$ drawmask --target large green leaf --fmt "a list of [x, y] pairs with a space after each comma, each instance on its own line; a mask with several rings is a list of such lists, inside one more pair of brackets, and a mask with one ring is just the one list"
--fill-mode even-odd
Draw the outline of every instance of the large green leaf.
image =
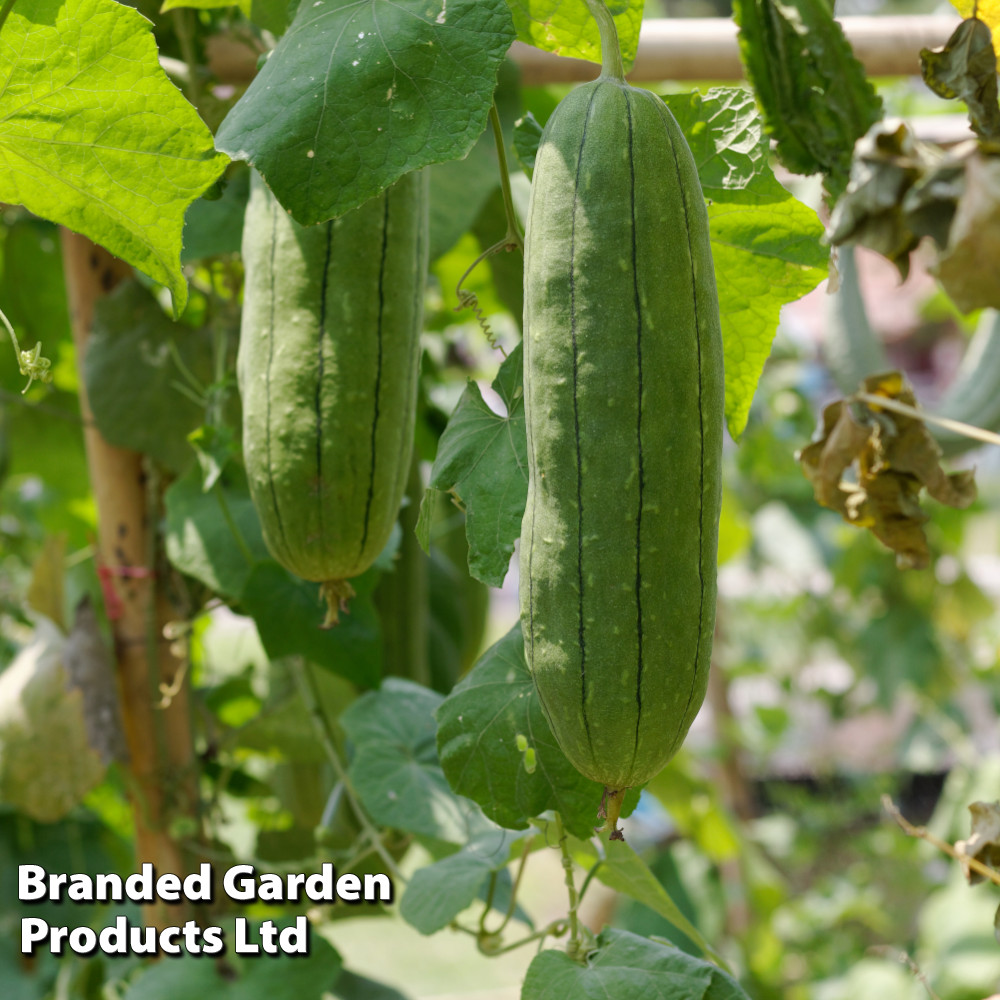
[[475, 837], [458, 852], [417, 870], [408, 884], [400, 905], [400, 912], [404, 919], [423, 934], [433, 934], [449, 925], [455, 917], [474, 902], [488, 877], [503, 870], [510, 858], [511, 848], [519, 835], [503, 829], [490, 829]]
[[350, 776], [366, 809], [378, 824], [453, 844], [465, 844], [474, 835], [490, 825], [472, 803], [456, 796], [449, 786], [438, 762], [436, 753], [434, 711], [442, 700], [440, 695], [420, 685], [398, 678], [387, 678], [379, 691], [367, 693], [344, 712], [341, 723], [354, 747]]
[[[536, 47], [562, 56], [583, 58], [595, 62], [601, 62], [600, 36], [597, 25], [584, 0], [508, 0], [513, 16], [518, 39]], [[614, 16], [620, 44], [626, 69], [631, 66], [637, 50], [644, 4], [644, 0], [620, 0], [608, 4]]]
[[520, 1000], [606, 1000], [626, 997], [630, 1000], [748, 1000], [747, 994], [733, 979], [717, 967], [688, 955], [676, 948], [645, 939], [628, 932], [608, 928], [599, 935], [596, 949], [582, 965], [560, 950], [544, 950], [531, 962], [523, 986]]
[[296, 220], [306, 225], [333, 218], [367, 201], [405, 173], [419, 167], [464, 156], [484, 130], [500, 65], [514, 34], [505, 0], [398, 0], [392, 4], [367, 0], [319, 0], [301, 4], [291, 25], [246, 92], [221, 125], [216, 140], [220, 149], [252, 163]]
[[488, 650], [438, 709], [438, 749], [443, 770], [456, 791], [478, 802], [488, 817], [508, 829], [527, 828], [530, 819], [550, 809], [558, 810], [567, 829], [583, 839], [593, 834], [603, 787], [577, 772], [559, 748], [544, 715], [525, 658], [520, 624]]
[[490, 586], [500, 586], [507, 571], [515, 540], [519, 535], [527, 494], [527, 448], [522, 384], [523, 378], [522, 355], [520, 344], [503, 363], [492, 385], [506, 408], [506, 415], [497, 414], [486, 403], [478, 386], [470, 380], [440, 440], [429, 484], [431, 488], [452, 493], [466, 508], [469, 548], [469, 569], [473, 576]]
[[697, 164], [708, 206], [711, 242], [724, 341], [727, 425], [734, 439], [742, 433], [763, 366], [769, 354], [782, 306], [811, 290], [826, 276], [827, 250], [819, 243], [824, 230], [815, 212], [797, 200], [775, 179], [767, 161], [767, 141], [751, 95], [737, 88], [711, 89], [708, 94], [670, 95], [664, 99], [686, 134]]
[[0, 35], [0, 201], [24, 205], [36, 214], [80, 232], [170, 288], [178, 314], [187, 300], [187, 286], [179, 264], [184, 210], [221, 174], [226, 158], [215, 152], [208, 128], [161, 70], [150, 23], [132, 8], [109, 0], [35, 0], [13, 5]]

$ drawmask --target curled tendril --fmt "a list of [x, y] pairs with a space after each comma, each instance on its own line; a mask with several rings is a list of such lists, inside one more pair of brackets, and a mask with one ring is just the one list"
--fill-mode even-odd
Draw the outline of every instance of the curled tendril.
[[456, 289], [459, 305], [454, 311], [458, 312], [467, 308], [473, 310], [476, 319], [492, 349], [497, 350], [506, 358], [507, 354], [504, 348], [499, 343], [480, 307], [477, 295], [470, 290], [462, 287], [466, 279], [480, 262], [501, 251], [509, 251], [518, 245], [509, 234], [505, 238], [481, 253], [467, 269], [458, 282]]
[[4, 313], [0, 309], [0, 319], [10, 335], [18, 361], [20, 374], [28, 376], [29, 381], [21, 393], [25, 394], [35, 380], [45, 383], [52, 382], [51, 360], [41, 355], [41, 342], [37, 343], [31, 350], [22, 350], [12, 326]]
[[459, 300], [459, 306], [455, 308], [456, 312], [466, 309], [471, 309], [480, 327], [487, 339], [492, 349], [497, 350], [506, 358], [507, 354], [502, 345], [498, 342], [494, 333], [479, 304], [477, 295], [470, 290], [459, 287], [455, 290]]

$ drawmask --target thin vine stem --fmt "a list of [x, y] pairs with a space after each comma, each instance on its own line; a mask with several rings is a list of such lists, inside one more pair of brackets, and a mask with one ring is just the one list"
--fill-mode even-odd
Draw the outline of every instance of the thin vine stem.
[[578, 900], [581, 904], [589, 887], [593, 881], [599, 868], [605, 863], [604, 860], [599, 858], [591, 867], [587, 872], [578, 894]]
[[213, 351], [214, 373], [213, 386], [207, 391], [208, 403], [206, 410], [206, 421], [209, 425], [216, 426], [222, 424], [226, 399], [228, 395], [226, 363], [228, 351], [228, 333], [224, 325], [217, 320], [212, 324], [213, 330]]
[[503, 132], [495, 101], [491, 106], [489, 114], [490, 120], [493, 130], [500, 174], [501, 186], [507, 222], [507, 233], [503, 243], [508, 246], [513, 245], [523, 253], [524, 246], [521, 232], [514, 208]]
[[494, 933], [500, 933], [504, 930], [511, 919], [516, 909], [517, 896], [524, 874], [531, 847], [532, 838], [529, 838], [524, 844], [517, 872], [511, 889], [511, 893], [507, 911], [500, 925]]
[[548, 936], [559, 937], [566, 931], [567, 924], [566, 920], [556, 920], [540, 930], [535, 932], [507, 945], [498, 948], [489, 952], [491, 958], [517, 949], [536, 940], [541, 940]]
[[913, 959], [907, 952], [882, 945], [876, 945], [869, 948], [868, 952], [896, 962], [907, 967], [912, 974], [923, 986], [931, 1000], [941, 1000], [931, 986], [926, 975]]
[[[207, 389], [187, 365], [181, 355], [174, 338], [167, 338], [167, 349], [171, 359], [183, 378], [188, 389], [202, 399], [207, 398]], [[179, 384], [174, 380], [173, 384], [178, 388]]]
[[381, 839], [379, 832], [374, 826], [358, 800], [336, 746], [331, 727], [321, 705], [314, 678], [307, 665], [296, 656], [289, 660], [293, 675], [324, 751], [344, 789], [344, 793], [365, 834], [369, 836], [375, 849], [393, 879], [402, 883], [406, 881]]
[[170, 379], [169, 386], [200, 408], [205, 409], [208, 404], [207, 397], [198, 395], [185, 384], [177, 379]]
[[495, 101], [491, 106], [489, 116], [493, 130], [497, 155], [507, 228], [504, 237], [478, 255], [465, 271], [457, 283], [455, 291], [459, 304], [455, 311], [471, 308], [491, 348], [499, 350], [505, 359], [508, 353], [497, 340], [479, 304], [476, 294], [463, 288], [464, 283], [473, 270], [485, 259], [502, 251], [519, 250], [523, 256], [524, 246], [523, 238], [514, 208], [504, 138]]
[[498, 871], [491, 871], [485, 904], [480, 916], [479, 925], [479, 939], [487, 937], [499, 932], [491, 932], [486, 929], [486, 920], [493, 905], [498, 879]]
[[570, 935], [566, 951], [569, 957], [579, 961], [582, 957], [582, 944], [578, 914], [579, 899], [573, 875], [574, 863], [570, 854], [567, 843], [568, 836], [563, 825], [561, 817], [557, 811], [555, 818], [557, 829], [559, 847], [562, 857], [565, 879], [569, 900], [569, 909], [567, 919]]
[[492, 873], [488, 893], [487, 902], [480, 920], [480, 932], [482, 936], [496, 936], [503, 932], [512, 918], [516, 908], [517, 896], [523, 877], [533, 838], [529, 838], [524, 844], [516, 875], [512, 885], [508, 907], [498, 927], [493, 930], [487, 930], [485, 923], [493, 902], [497, 880], [497, 873]]

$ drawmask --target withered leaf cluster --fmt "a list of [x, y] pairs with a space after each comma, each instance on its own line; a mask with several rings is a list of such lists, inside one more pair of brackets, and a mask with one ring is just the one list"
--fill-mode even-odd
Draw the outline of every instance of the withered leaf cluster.
[[[899, 568], [925, 568], [929, 562], [929, 551], [923, 526], [930, 517], [920, 505], [921, 489], [940, 502], [956, 508], [968, 507], [976, 498], [976, 487], [972, 470], [948, 474], [940, 467], [941, 451], [921, 420], [850, 400], [838, 400], [824, 409], [819, 437], [796, 455], [805, 474], [812, 484], [817, 502], [840, 513], [845, 520], [858, 527], [869, 529], [880, 541], [895, 552]], [[870, 376], [861, 384], [864, 394], [882, 396], [916, 408], [914, 392], [899, 372]], [[844, 479], [845, 473], [853, 467], [854, 479]]]
[[997, 65], [989, 26], [974, 17], [962, 22], [944, 47], [921, 52], [923, 76], [929, 87], [944, 98], [965, 100], [975, 138], [949, 149], [917, 140], [908, 125], [893, 118], [875, 123], [855, 146], [847, 190], [834, 209], [826, 237], [832, 245], [861, 244], [891, 259], [904, 279], [909, 270], [909, 256], [923, 237], [930, 237], [935, 256], [930, 268], [959, 309], [965, 312], [984, 307], [1000, 308], [1000, 244], [996, 235], [1000, 212], [1000, 108], [998, 104]]

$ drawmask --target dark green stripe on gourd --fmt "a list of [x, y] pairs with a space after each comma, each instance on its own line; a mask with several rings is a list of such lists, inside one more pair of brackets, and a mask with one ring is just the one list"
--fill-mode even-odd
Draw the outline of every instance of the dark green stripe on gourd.
[[251, 493], [269, 550], [282, 565], [303, 578], [323, 583], [334, 622], [337, 608], [352, 592], [347, 580], [367, 570], [387, 542], [398, 513], [412, 450], [423, 292], [427, 260], [427, 177], [410, 173], [380, 195], [340, 218], [308, 228], [296, 224], [255, 174], [244, 224], [243, 255], [246, 276], [238, 371], [244, 418], [244, 455]]
[[[722, 346], [706, 210], [694, 160], [679, 127], [660, 99], [626, 84], [605, 38], [605, 71], [599, 80], [573, 90], [558, 106], [544, 131], [535, 164], [525, 243], [524, 383], [528, 433], [529, 489], [520, 546], [521, 604], [527, 657], [543, 705], [559, 744], [577, 768], [615, 793], [649, 780], [678, 749], [705, 695], [714, 624], [723, 406]], [[611, 805], [616, 819], [620, 795]]]

